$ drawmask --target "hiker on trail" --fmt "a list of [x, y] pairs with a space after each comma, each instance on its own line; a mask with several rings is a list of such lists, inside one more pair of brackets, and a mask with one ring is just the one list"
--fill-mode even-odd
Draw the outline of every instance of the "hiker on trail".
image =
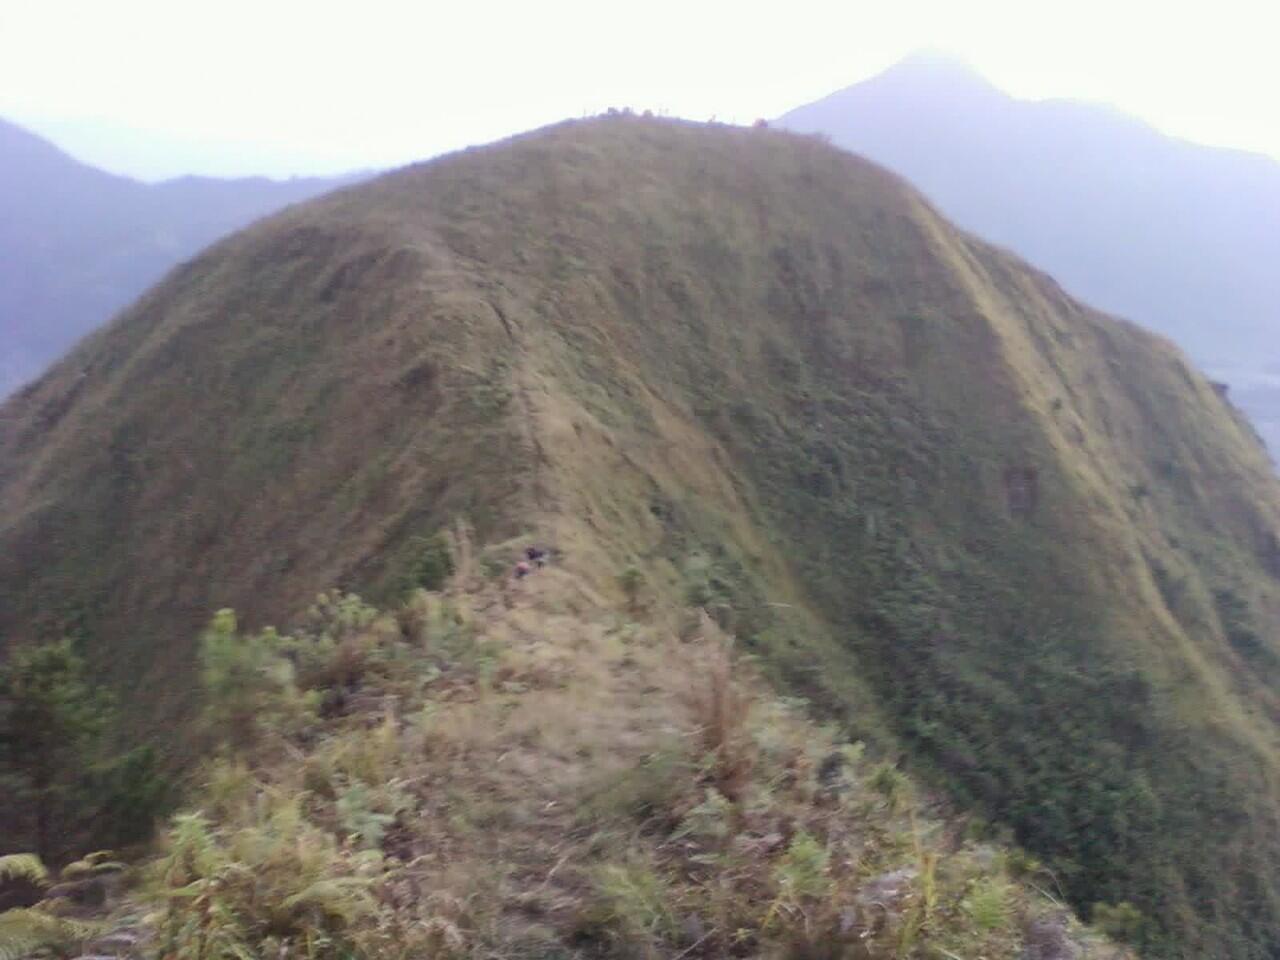
[[531, 571], [531, 566], [526, 560], [520, 560], [515, 567], [515, 579], [522, 579], [528, 575]]
[[539, 568], [545, 566], [547, 555], [546, 551], [534, 545], [530, 545], [525, 552], [528, 563], [536, 564]]

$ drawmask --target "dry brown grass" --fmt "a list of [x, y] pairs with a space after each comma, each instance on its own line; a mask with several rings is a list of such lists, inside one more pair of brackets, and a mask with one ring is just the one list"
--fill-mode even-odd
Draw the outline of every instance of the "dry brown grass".
[[693, 677], [689, 699], [702, 751], [712, 759], [712, 776], [716, 789], [731, 802], [739, 802], [754, 770], [755, 752], [750, 733], [749, 722], [754, 700], [739, 681], [733, 660], [731, 639], [703, 612], [701, 616], [699, 639], [704, 648]]
[[[871, 786], [876, 767], [775, 697], [734, 654], [732, 639], [704, 615], [697, 635], [685, 640], [647, 624], [627, 623], [566, 570], [535, 573], [508, 608], [495, 584], [414, 597], [416, 628], [398, 641], [431, 667], [416, 688], [400, 658], [371, 661], [363, 705], [306, 733], [304, 749], [259, 747], [245, 763], [218, 763], [201, 794], [218, 846], [251, 863], [257, 849], [272, 852], [258, 889], [291, 888], [272, 872], [296, 861], [317, 877], [329, 868], [346, 884], [367, 884], [378, 906], [333, 933], [371, 957], [519, 958], [528, 955], [647, 957], [817, 957], [942, 956], [938, 949], [1012, 960], [1023, 944], [1020, 925], [1045, 913], [1037, 897], [1007, 879], [990, 856], [947, 840], [906, 793], [892, 801]], [[999, 913], [985, 889], [1003, 892]], [[1074, 940], [1085, 935], [1066, 924], [1061, 935]]]
[[[617, 956], [920, 956], [936, 947], [1014, 958], [1022, 943], [1019, 925], [1043, 913], [1042, 906], [972, 851], [955, 849], [923, 823], [913, 800], [887, 797], [870, 785], [878, 769], [775, 698], [733, 654], [732, 638], [703, 615], [698, 633], [685, 641], [647, 625], [622, 622], [566, 571], [531, 577], [511, 608], [499, 601], [500, 586], [415, 598], [428, 625], [461, 621], [485, 639], [493, 664], [478, 671], [463, 658], [453, 682], [434, 681], [399, 709], [334, 721], [301, 765], [270, 754], [274, 796], [304, 791], [312, 822], [338, 829], [333, 801], [356, 782], [366, 786], [373, 809], [402, 809], [381, 843], [384, 868], [375, 885], [384, 913], [361, 941], [378, 956], [397, 956], [397, 942], [461, 957], [521, 956], [528, 951]], [[987, 908], [981, 929], [968, 921], [987, 877], [1009, 893], [1000, 913]], [[220, 817], [243, 817], [224, 797], [253, 788], [243, 767], [221, 772]], [[410, 637], [414, 647], [437, 656], [432, 642]]]

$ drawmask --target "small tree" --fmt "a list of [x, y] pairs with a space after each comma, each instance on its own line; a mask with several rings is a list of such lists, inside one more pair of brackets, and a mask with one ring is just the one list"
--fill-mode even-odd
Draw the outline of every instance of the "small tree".
[[281, 656], [285, 641], [274, 629], [268, 628], [257, 634], [240, 634], [234, 610], [222, 609], [217, 612], [201, 637], [200, 663], [202, 683], [205, 695], [205, 721], [214, 738], [244, 747], [253, 740], [263, 722], [274, 712], [275, 702], [286, 689], [292, 686], [291, 664]]
[[404, 588], [407, 593], [422, 587], [431, 591], [441, 589], [456, 570], [448, 539], [442, 532], [429, 537], [417, 537], [411, 542], [409, 563], [404, 575]]
[[112, 847], [134, 843], [147, 839], [157, 819], [174, 798], [171, 783], [163, 769], [160, 756], [153, 746], [143, 745], [113, 757], [103, 763], [92, 785], [93, 795], [97, 803], [92, 812], [92, 833], [95, 844], [105, 844]]
[[51, 847], [68, 812], [70, 794], [91, 774], [99, 740], [114, 711], [110, 697], [87, 684], [84, 661], [74, 652], [70, 639], [55, 643], [18, 648], [0, 671], [0, 766], [16, 784], [18, 790], [35, 810], [35, 846], [40, 857], [48, 861], [57, 852]]

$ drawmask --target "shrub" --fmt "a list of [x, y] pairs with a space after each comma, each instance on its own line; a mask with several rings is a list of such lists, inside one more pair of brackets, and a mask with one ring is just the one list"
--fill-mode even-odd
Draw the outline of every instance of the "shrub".
[[293, 635], [281, 638], [280, 654], [293, 665], [298, 685], [303, 689], [351, 689], [358, 685], [376, 651], [378, 639], [373, 630], [379, 611], [364, 603], [357, 594], [334, 592], [319, 594], [308, 612], [302, 628]]
[[779, 890], [779, 897], [783, 902], [795, 904], [823, 898], [830, 892], [831, 882], [828, 872], [830, 857], [829, 852], [810, 834], [802, 830], [792, 840], [786, 852], [774, 869], [774, 878]]
[[1113, 939], [1135, 944], [1141, 942], [1146, 924], [1143, 914], [1132, 903], [1122, 902], [1118, 904], [1094, 903], [1091, 920], [1099, 930]]
[[691, 784], [695, 782], [696, 768], [679, 744], [672, 744], [644, 755], [641, 763], [620, 773], [609, 775], [588, 792], [582, 809], [588, 822], [599, 823], [624, 818], [644, 822], [652, 821], [669, 824], [677, 817], [676, 809]]
[[165, 907], [159, 933], [163, 955], [176, 958], [243, 957], [270, 954], [289, 955], [296, 952], [320, 960], [357, 954], [354, 942], [360, 922], [374, 918], [378, 910], [367, 879], [360, 871], [360, 861], [343, 852], [329, 834], [306, 822], [295, 798], [266, 795], [254, 820], [243, 826], [217, 830], [199, 813], [176, 817], [168, 838], [168, 854], [156, 867], [150, 894]]
[[101, 806], [95, 817], [94, 831], [97, 842], [120, 846], [140, 842], [149, 838], [157, 820], [171, 805], [174, 799], [173, 783], [162, 770], [159, 756], [154, 747], [143, 745], [107, 762], [95, 778], [95, 791], [101, 799]]
[[97, 925], [57, 916], [38, 906], [33, 908], [19, 908], [0, 912], [0, 960], [20, 960], [27, 957], [52, 955], [63, 956], [72, 955], [84, 941], [98, 934], [99, 930]]
[[383, 786], [373, 787], [356, 780], [338, 795], [335, 805], [341, 827], [349, 836], [358, 841], [362, 849], [375, 850], [380, 848], [388, 827], [392, 825], [400, 812], [410, 807], [410, 800], [397, 782], [393, 781]]
[[1265, 643], [1255, 628], [1248, 603], [1231, 589], [1220, 589], [1214, 591], [1213, 596], [1225, 637], [1233, 647], [1246, 656], [1256, 656], [1265, 650]]
[[731, 831], [732, 806], [726, 798], [716, 790], [708, 788], [705, 793], [703, 802], [689, 810], [682, 819], [679, 827], [672, 836], [673, 841], [687, 837], [706, 842], [719, 842], [728, 837]]
[[361, 782], [356, 782], [347, 787], [337, 799], [336, 808], [340, 823], [344, 831], [359, 841], [363, 849], [379, 849], [387, 827], [394, 822], [395, 816], [374, 810], [371, 805], [369, 788]]
[[440, 532], [432, 536], [414, 538], [410, 545], [410, 559], [404, 577], [403, 589], [406, 593], [418, 588], [438, 591], [455, 571], [455, 566], [447, 538]]
[[623, 950], [646, 956], [656, 954], [662, 945], [674, 942], [680, 930], [679, 914], [673, 902], [670, 884], [646, 858], [635, 855], [623, 862], [607, 864], [598, 869], [593, 877], [596, 900], [588, 915], [589, 923], [599, 934], [615, 940]]
[[692, 607], [706, 607], [724, 599], [718, 583], [713, 575], [713, 566], [710, 558], [702, 554], [694, 554], [686, 559], [683, 569], [683, 575], [685, 582], [685, 600]]
[[496, 554], [484, 554], [479, 561], [482, 574], [489, 580], [499, 580], [507, 575], [511, 565], [507, 557]]
[[61, 870], [59, 876], [62, 881], [76, 881], [104, 875], [118, 873], [126, 869], [126, 865], [116, 860], [114, 852], [105, 850], [90, 853], [81, 858], [66, 865]]
[[234, 610], [222, 609], [215, 614], [201, 638], [200, 656], [202, 685], [206, 696], [206, 719], [213, 728], [224, 732], [232, 743], [243, 743], [249, 741], [263, 699], [275, 690], [285, 678], [279, 677], [278, 648], [274, 631], [255, 637], [240, 637]]
[[869, 786], [884, 796], [891, 810], [895, 812], [910, 801], [910, 781], [894, 764], [883, 762], [875, 768], [868, 779]]
[[33, 854], [25, 853], [0, 855], [0, 881], [15, 879], [25, 880], [36, 885], [45, 885], [48, 880], [48, 871], [39, 857]]
[[238, 746], [247, 746], [264, 728], [285, 730], [313, 720], [318, 698], [303, 698], [296, 687], [294, 665], [283, 653], [291, 640], [268, 628], [256, 635], [239, 635], [234, 611], [223, 609], [216, 614], [201, 638], [201, 674], [205, 695], [205, 721], [215, 738]]
[[634, 565], [629, 565], [618, 575], [618, 582], [627, 600], [629, 608], [634, 611], [637, 606], [640, 593], [643, 588], [645, 581], [644, 575], [640, 568]]
[[962, 903], [963, 909], [978, 929], [987, 932], [1001, 928], [1008, 922], [1010, 887], [1002, 878], [986, 878], [975, 883]]

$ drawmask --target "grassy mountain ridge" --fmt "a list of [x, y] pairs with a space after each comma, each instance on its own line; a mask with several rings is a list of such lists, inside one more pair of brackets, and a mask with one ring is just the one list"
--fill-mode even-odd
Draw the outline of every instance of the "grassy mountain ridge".
[[1153, 955], [1260, 957], [1275, 949], [1279, 833], [1276, 709], [1280, 488], [1249, 426], [1166, 341], [1091, 311], [1016, 259], [954, 229], [898, 177], [813, 140], [777, 133], [622, 117], [568, 124], [396, 173], [275, 216], [188, 264], [0, 411], [0, 636], [71, 632], [122, 687], [151, 695], [136, 702], [138, 724], [187, 716], [196, 632], [211, 608], [232, 605], [256, 625], [303, 610], [320, 582], [399, 594], [425, 537], [465, 514], [486, 542], [532, 531], [558, 544], [569, 567], [603, 590], [620, 564], [637, 563], [661, 592], [707, 605], [776, 673], [866, 738], [905, 747], [926, 776], [1015, 830], [1018, 840], [1051, 861], [1077, 905], [1133, 900], [1151, 920], [1144, 936]]
[[[1126, 958], [1134, 955], [1074, 921], [1054, 892], [1053, 874], [1023, 852], [993, 841], [915, 787], [901, 771], [805, 717], [802, 703], [777, 696], [706, 614], [678, 608], [633, 581], [625, 610], [553, 562], [522, 581], [482, 576], [481, 569], [507, 559], [520, 541], [477, 548], [461, 523], [446, 538], [455, 567], [437, 591], [416, 591], [392, 613], [381, 613], [351, 595], [323, 594], [291, 632], [244, 633], [230, 610], [215, 615], [200, 644], [205, 706], [200, 725], [221, 749], [194, 773], [188, 803], [125, 895], [76, 926], [49, 915], [53, 902], [0, 914], [0, 950], [15, 954], [38, 944], [69, 950], [77, 941], [132, 944], [129, 956], [267, 956], [304, 949], [309, 957], [502, 957], [769, 956]], [[27, 854], [0, 865], [45, 880], [39, 861]], [[82, 860], [61, 869], [62, 877], [123, 867]], [[1121, 935], [1134, 913], [1121, 907], [1099, 918]]]
[[1066, 287], [1095, 305], [1168, 335], [1230, 386], [1274, 451], [1280, 443], [1280, 410], [1273, 399], [1276, 277], [1268, 265], [1280, 243], [1280, 166], [1274, 158], [1180, 141], [1108, 106], [1056, 100], [1024, 101], [1005, 94], [967, 66], [938, 55], [918, 54], [867, 80], [786, 113], [778, 124], [800, 133], [824, 132], [838, 144], [905, 175], [955, 222], [1051, 271]]

